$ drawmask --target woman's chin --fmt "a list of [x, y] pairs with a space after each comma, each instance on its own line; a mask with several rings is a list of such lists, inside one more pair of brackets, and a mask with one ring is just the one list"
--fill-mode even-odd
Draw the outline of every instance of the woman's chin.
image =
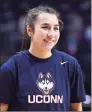
[[50, 51], [52, 51], [50, 50], [54, 47], [52, 46], [45, 46], [45, 50]]

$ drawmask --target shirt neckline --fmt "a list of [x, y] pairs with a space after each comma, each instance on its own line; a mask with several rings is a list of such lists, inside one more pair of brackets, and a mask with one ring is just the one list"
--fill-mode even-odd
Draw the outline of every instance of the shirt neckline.
[[27, 50], [27, 54], [28, 54], [30, 58], [36, 61], [41, 61], [39, 62], [46, 61], [52, 59], [53, 59], [55, 52], [55, 50], [53, 49], [51, 50], [52, 54], [50, 57], [43, 59], [44, 58], [39, 58], [33, 55], [28, 51], [30, 50]]

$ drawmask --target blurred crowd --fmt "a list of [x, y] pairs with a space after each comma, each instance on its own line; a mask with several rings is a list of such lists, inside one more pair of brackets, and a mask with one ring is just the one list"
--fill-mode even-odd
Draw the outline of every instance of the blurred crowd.
[[1, 65], [11, 56], [17, 52], [20, 51], [21, 46], [21, 42], [23, 38], [24, 29], [25, 21], [25, 17], [26, 11], [30, 8], [40, 4], [40, 3], [43, 4], [51, 5], [57, 9], [61, 14], [62, 19], [64, 23], [64, 28], [62, 32], [61, 30], [61, 36], [57, 45], [56, 46], [57, 49], [61, 51], [63, 51], [71, 55], [77, 59], [80, 64], [83, 71], [84, 77], [84, 81], [86, 93], [87, 94], [91, 95], [91, 1], [89, 0], [85, 0], [77, 1], [73, 2], [73, 0], [69, 1], [61, 0], [62, 1], [57, 0], [54, 4], [52, 0], [47, 0], [47, 2], [43, 0], [44, 1], [39, 0], [39, 2], [34, 0], [35, 1], [27, 0], [15, 0], [17, 1], [9, 0], [3, 0], [5, 1], [0, 1], [0, 65]]

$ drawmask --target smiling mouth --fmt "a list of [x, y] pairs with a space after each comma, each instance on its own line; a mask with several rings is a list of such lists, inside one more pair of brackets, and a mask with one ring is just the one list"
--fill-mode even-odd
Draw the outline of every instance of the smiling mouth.
[[47, 43], [53, 43], [53, 41], [51, 41], [43, 40]]

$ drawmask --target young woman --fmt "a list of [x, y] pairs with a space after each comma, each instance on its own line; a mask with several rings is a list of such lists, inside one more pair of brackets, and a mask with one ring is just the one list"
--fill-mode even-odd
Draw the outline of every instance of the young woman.
[[30, 10], [29, 10], [26, 18], [25, 33], [24, 39], [22, 47], [22, 51], [13, 56], [5, 63], [1, 66], [0, 71], [0, 107], [1, 111], [7, 111], [5, 110], [14, 111], [71, 111], [69, 110], [76, 111], [82, 111], [82, 104], [81, 102], [85, 100], [85, 96], [83, 82], [82, 74], [80, 66], [76, 60], [72, 57], [65, 53], [58, 51], [53, 48], [55, 46], [59, 39], [60, 35], [60, 30], [62, 30], [63, 24], [62, 20], [60, 20], [60, 15], [57, 11], [50, 7], [46, 6], [39, 6]]

